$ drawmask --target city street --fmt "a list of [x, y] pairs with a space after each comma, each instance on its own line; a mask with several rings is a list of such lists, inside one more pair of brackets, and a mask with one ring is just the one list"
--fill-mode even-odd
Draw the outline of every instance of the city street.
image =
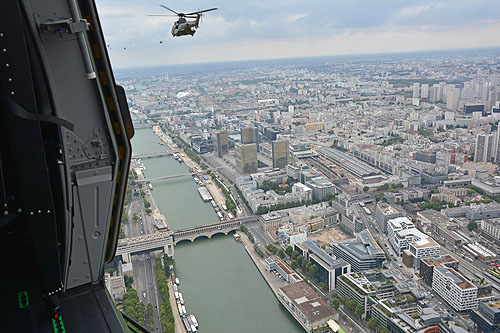
[[[159, 296], [157, 284], [155, 261], [156, 256], [161, 254], [161, 252], [156, 251], [145, 253], [136, 253], [131, 255], [133, 270], [133, 276], [134, 280], [133, 285], [137, 292], [140, 300], [147, 306], [150, 302], [153, 306], [154, 312], [154, 322], [155, 332], [161, 332], [161, 327], [159, 308]], [[135, 237], [152, 233], [154, 229], [152, 221], [152, 217], [145, 213], [144, 205], [140, 196], [133, 198], [127, 210], [128, 222], [124, 223], [124, 231], [127, 237]], [[143, 186], [147, 198], [150, 202], [150, 190]], [[134, 212], [139, 217], [137, 221], [133, 220]]]

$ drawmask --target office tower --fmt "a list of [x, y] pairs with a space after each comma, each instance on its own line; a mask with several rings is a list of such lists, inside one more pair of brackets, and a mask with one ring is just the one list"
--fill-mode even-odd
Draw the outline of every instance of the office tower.
[[429, 92], [429, 85], [427, 84], [422, 84], [421, 89], [421, 98], [428, 98]]
[[418, 83], [414, 83], [413, 86], [413, 97], [414, 99], [418, 99], [420, 96], [420, 84]]
[[475, 149], [474, 162], [488, 162], [491, 160], [492, 156], [493, 142], [494, 138], [493, 134], [478, 134], [476, 138]]
[[294, 109], [294, 105], [289, 105], [288, 107], [288, 111], [292, 116], [293, 118], [295, 107]]
[[258, 128], [256, 127], [246, 127], [241, 129], [241, 144], [250, 144], [255, 143], [257, 147], [257, 151], [259, 151], [259, 135]]
[[499, 130], [494, 133], [495, 138], [495, 147], [493, 151], [493, 155], [492, 158], [494, 158], [494, 162], [496, 163], [500, 163], [500, 130]]
[[458, 108], [460, 97], [460, 89], [458, 88], [449, 88], [446, 93], [447, 95], [446, 102], [447, 100], [447, 107], [449, 110], [456, 111]]
[[477, 82], [475, 92], [475, 98], [478, 99], [482, 99], [483, 93], [483, 87], [484, 83], [482, 81], [478, 81], [480, 82]]
[[439, 101], [439, 85], [435, 84], [429, 89], [429, 102], [434, 103], [440, 102]]
[[228, 135], [226, 130], [221, 130], [216, 133], [215, 138], [215, 147], [217, 152], [217, 156], [219, 157], [223, 157], [223, 155], [228, 153]]
[[289, 142], [285, 140], [275, 140], [277, 141], [272, 141], [272, 152], [273, 168], [278, 168], [283, 169], [287, 166], [288, 162], [289, 150]]
[[446, 94], [445, 90], [446, 86], [446, 82], [440, 82], [439, 85], [439, 95], [438, 97], [439, 101], [444, 102], [446, 101]]
[[236, 151], [235, 158], [238, 171], [242, 174], [248, 174], [257, 172], [258, 168], [256, 144], [242, 144]]

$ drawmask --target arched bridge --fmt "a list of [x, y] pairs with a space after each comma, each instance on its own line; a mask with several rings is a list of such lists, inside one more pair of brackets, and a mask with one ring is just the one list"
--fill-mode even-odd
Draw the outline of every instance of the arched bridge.
[[201, 237], [205, 237], [210, 238], [216, 234], [222, 234], [226, 235], [230, 232], [239, 229], [242, 222], [241, 220], [234, 220], [230, 221], [222, 222], [206, 225], [180, 230], [174, 232], [173, 237], [173, 241], [174, 245], [181, 241], [188, 240], [194, 242], [197, 238]]

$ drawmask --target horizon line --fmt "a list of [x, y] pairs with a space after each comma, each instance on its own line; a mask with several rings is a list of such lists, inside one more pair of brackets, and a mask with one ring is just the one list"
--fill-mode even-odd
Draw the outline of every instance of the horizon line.
[[279, 60], [296, 60], [300, 59], [323, 58], [348, 57], [359, 56], [368, 56], [391, 55], [417, 54], [420, 53], [447, 52], [482, 50], [500, 50], [500, 45], [496, 46], [481, 47], [465, 48], [437, 49], [420, 50], [416, 51], [388, 52], [366, 53], [339, 54], [308, 56], [269, 58], [247, 59], [235, 60], [200, 62], [196, 62], [177, 64], [170, 64], [150, 66], [121, 67], [116, 67], [113, 69], [119, 70], [142, 69], [175, 66], [198, 65], [206, 65], [228, 63], [251, 62], [251, 61], [260, 62]]

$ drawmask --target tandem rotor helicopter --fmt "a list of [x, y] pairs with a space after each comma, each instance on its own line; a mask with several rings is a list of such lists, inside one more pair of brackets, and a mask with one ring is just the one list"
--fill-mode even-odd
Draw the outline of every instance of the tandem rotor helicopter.
[[[171, 30], [172, 36], [177, 37], [183, 36], [185, 35], [189, 35], [193, 36], [195, 34], [196, 30], [199, 26], [200, 20], [203, 14], [203, 13], [215, 10], [218, 8], [213, 8], [194, 12], [188, 13], [179, 13], [161, 4], [160, 7], [164, 8], [178, 16], [179, 18], [174, 24]], [[175, 16], [173, 15], [146, 15], [149, 16]], [[187, 18], [193, 18], [196, 20], [187, 20]]]

